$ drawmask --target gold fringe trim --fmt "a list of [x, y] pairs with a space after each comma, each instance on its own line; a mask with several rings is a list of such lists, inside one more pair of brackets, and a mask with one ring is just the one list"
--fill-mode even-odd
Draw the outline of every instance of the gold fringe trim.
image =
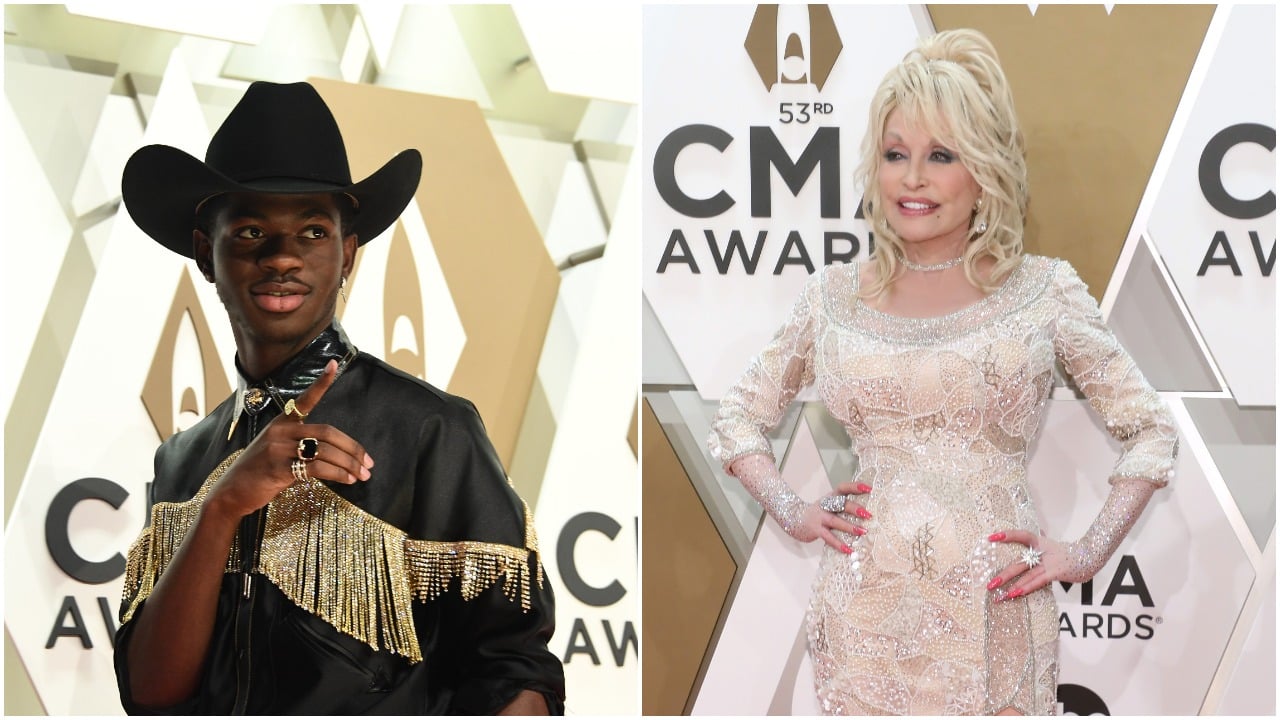
[[[224, 474], [241, 452], [237, 451], [225, 459], [216, 467], [190, 500], [178, 503], [163, 502], [152, 505], [149, 523], [128, 550], [121, 606], [127, 609], [122, 615], [122, 622], [128, 622], [138, 607], [151, 593], [161, 574], [170, 562], [195, 521], [213, 483]], [[226, 572], [234, 572], [239, 565], [239, 544], [235, 539], [228, 555]]]
[[293, 603], [331, 624], [334, 628], [361, 641], [376, 650], [384, 649], [418, 663], [422, 659], [411, 610], [412, 591], [406, 569], [406, 546], [409, 541], [404, 532], [359, 509], [316, 480], [296, 483], [279, 494], [268, 506], [258, 567]]
[[[474, 541], [445, 542], [411, 539], [402, 531], [349, 503], [317, 480], [286, 488], [267, 507], [258, 570], [298, 606], [326, 621], [337, 630], [368, 644], [372, 649], [389, 651], [416, 663], [422, 659], [412, 615], [411, 600], [430, 600], [446, 592], [456, 577], [463, 600], [472, 600], [501, 579], [504, 596], [513, 601], [518, 597], [525, 613], [531, 608], [530, 567], [533, 563], [539, 589], [545, 582], [531, 513], [524, 501], [526, 548]], [[189, 502], [157, 504], [152, 507], [151, 523], [129, 550], [125, 577], [123, 622], [128, 622], [139, 604], [147, 598], [195, 520], [210, 489], [240, 453], [235, 452], [218, 465]], [[226, 572], [239, 572], [239, 546], [234, 542], [228, 557]]]

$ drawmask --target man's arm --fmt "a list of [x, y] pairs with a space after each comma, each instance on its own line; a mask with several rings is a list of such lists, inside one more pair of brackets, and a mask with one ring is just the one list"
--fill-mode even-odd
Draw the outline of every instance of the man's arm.
[[[434, 627], [440, 633], [436, 647], [451, 665], [449, 682], [456, 690], [448, 712], [467, 714], [521, 714], [535, 711], [553, 714], [563, 713], [564, 681], [563, 666], [548, 646], [555, 624], [554, 600], [550, 582], [541, 569], [536, 536], [524, 505], [513, 489], [471, 403], [453, 402], [425, 422], [418, 476], [422, 485], [413, 536], [475, 545], [476, 553], [496, 552], [489, 544], [509, 549], [501, 552], [505, 564], [518, 555], [526, 567], [506, 565], [506, 578], [484, 588], [467, 588], [464, 577], [452, 581], [447, 589], [423, 608], [431, 619], [419, 628]], [[520, 583], [520, 590], [510, 595], [503, 592], [506, 580]]]
[[190, 698], [198, 686], [201, 669], [212, 634], [218, 596], [228, 555], [240, 518], [211, 502], [202, 507], [198, 518], [146, 602], [145, 611], [136, 616], [126, 655], [130, 694], [137, 705], [150, 708], [169, 707]]
[[496, 714], [501, 715], [549, 715], [549, 709], [543, 695], [531, 690], [522, 690], [514, 699]]

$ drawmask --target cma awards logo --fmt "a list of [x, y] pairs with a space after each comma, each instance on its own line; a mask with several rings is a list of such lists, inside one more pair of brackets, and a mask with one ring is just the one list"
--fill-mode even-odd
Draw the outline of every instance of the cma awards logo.
[[[1223, 179], [1222, 164], [1228, 152], [1240, 145], [1257, 145], [1274, 154], [1276, 143], [1276, 128], [1254, 123], [1242, 123], [1227, 127], [1213, 136], [1202, 150], [1198, 168], [1198, 179], [1203, 196], [1210, 206], [1226, 217], [1247, 222], [1260, 220], [1276, 211], [1276, 195], [1271, 189], [1256, 197], [1243, 199], [1234, 196], [1227, 189]], [[1243, 270], [1237, 257], [1243, 244], [1243, 238], [1236, 236], [1234, 245], [1226, 230], [1217, 230], [1211, 239], [1196, 276], [1205, 276], [1211, 266], [1222, 266], [1230, 269], [1234, 276], [1243, 276]], [[1274, 266], [1276, 254], [1276, 241], [1273, 233], [1269, 252], [1265, 251], [1263, 244], [1265, 239], [1258, 230], [1248, 230], [1247, 235], [1258, 272], [1264, 277], [1269, 277]], [[1274, 162], [1270, 174], [1274, 177]]]
[[[750, 218], [762, 220], [758, 227], [734, 227], [728, 222], [672, 227], [655, 272], [684, 272], [697, 275], [712, 267], [723, 276], [735, 268], [749, 276], [764, 271], [778, 276], [791, 266], [813, 274], [816, 260], [824, 265], [852, 262], [865, 246], [869, 254], [875, 241], [870, 234], [828, 229], [803, 232], [767, 222], [774, 215], [773, 178], [778, 175], [793, 196], [799, 197], [803, 188], [816, 178], [819, 219], [843, 219], [840, 155], [841, 137], [839, 124], [822, 125], [835, 110], [833, 103], [809, 97], [824, 88], [843, 47], [828, 5], [789, 6], [761, 5], [756, 10], [743, 45], [766, 90], [780, 101], [766, 122], [747, 127], [747, 144]], [[654, 187], [664, 203], [677, 214], [696, 220], [721, 218], [740, 202], [723, 187], [709, 195], [694, 195], [683, 186], [676, 165], [685, 150], [696, 145], [712, 149], [722, 156], [737, 139], [732, 131], [706, 123], [689, 123], [671, 130], [657, 145], [652, 168]], [[698, 168], [717, 177], [740, 177], [741, 169], [711, 160], [711, 166]], [[780, 131], [792, 147], [804, 142], [798, 152], [789, 151], [778, 136]], [[812, 217], [811, 210], [798, 209], [795, 217]], [[850, 219], [861, 220], [860, 206]]]
[[[1065, 609], [1060, 612], [1059, 634], [1083, 639], [1113, 639], [1132, 638], [1138, 640], [1149, 640], [1154, 636], [1155, 628], [1163, 623], [1163, 617], [1155, 613], [1153, 598], [1135, 557], [1123, 554], [1114, 572], [1104, 585], [1099, 582], [1104, 579], [1102, 574], [1082, 583], [1060, 583], [1068, 598], [1076, 601], [1079, 607]], [[1123, 596], [1135, 597], [1143, 610], [1139, 612], [1122, 612], [1115, 607], [1117, 599]]]

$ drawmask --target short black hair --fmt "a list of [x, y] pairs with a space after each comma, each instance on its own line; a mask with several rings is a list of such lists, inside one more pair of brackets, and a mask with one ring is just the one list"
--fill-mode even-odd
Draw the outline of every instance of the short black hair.
[[[214, 224], [219, 214], [226, 207], [228, 195], [220, 194], [207, 199], [198, 207], [194, 220], [194, 228], [212, 238]], [[344, 193], [334, 192], [332, 196], [339, 211], [340, 236], [344, 237], [353, 232], [357, 211], [355, 204], [351, 197]]]

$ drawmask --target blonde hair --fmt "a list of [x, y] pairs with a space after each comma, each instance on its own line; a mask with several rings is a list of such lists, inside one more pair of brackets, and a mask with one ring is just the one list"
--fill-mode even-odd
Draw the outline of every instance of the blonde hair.
[[[981, 204], [972, 221], [963, 261], [967, 280], [987, 293], [995, 289], [999, 280], [1019, 264], [1023, 247], [1022, 240], [1028, 202], [1028, 187], [1024, 140], [1017, 121], [1011, 92], [992, 43], [977, 30], [962, 29], [941, 32], [924, 40], [885, 76], [874, 95], [857, 177], [864, 189], [863, 212], [873, 228], [877, 250], [872, 256], [874, 281], [865, 285], [859, 294], [873, 298], [888, 289], [896, 275], [903, 243], [887, 223], [879, 195], [879, 170], [882, 159], [884, 131], [889, 115], [898, 109], [907, 123], [917, 125], [953, 151], [981, 188]], [[983, 256], [991, 256], [996, 261], [986, 281], [978, 277], [975, 266]], [[983, 221], [987, 224], [984, 233], [976, 231]]]

